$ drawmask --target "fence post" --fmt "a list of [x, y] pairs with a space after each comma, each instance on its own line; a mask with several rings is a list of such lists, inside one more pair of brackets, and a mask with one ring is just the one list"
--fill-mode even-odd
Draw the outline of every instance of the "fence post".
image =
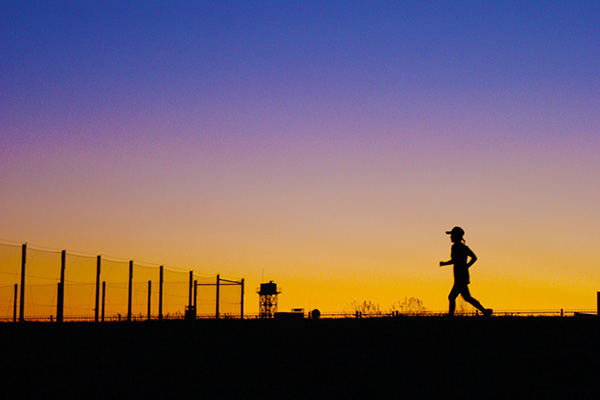
[[105, 314], [105, 306], [106, 288], [106, 283], [104, 280], [102, 283], [102, 296], [101, 315], [101, 321], [104, 322]]
[[[57, 285], [57, 310], [56, 321], [58, 322], [62, 322], [62, 316], [60, 315], [61, 303], [60, 298], [62, 282], [58, 282]], [[52, 315], [50, 315], [51, 321], [52, 323]]]
[[240, 315], [240, 319], [244, 319], [244, 279], [242, 279], [241, 282], [241, 300]]
[[151, 320], [151, 283], [152, 283], [150, 279], [148, 282], [148, 320]]
[[194, 280], [194, 289], [193, 306], [196, 311], [197, 311], [197, 289], [198, 285], [197, 280]]
[[192, 295], [193, 285], [193, 271], [190, 271], [189, 276], [189, 286], [188, 301], [188, 305], [190, 309], [193, 305], [193, 299]]
[[129, 263], [129, 277], [128, 298], [128, 308], [127, 321], [131, 321], [132, 315], [132, 291], [133, 271], [133, 261], [132, 259]]
[[96, 275], [96, 283], [95, 304], [95, 322], [98, 322], [99, 318], [99, 310], [100, 290], [100, 286], [101, 264], [101, 256], [99, 255], [97, 256]]
[[60, 279], [58, 287], [57, 304], [57, 311], [56, 322], [63, 322], [64, 312], [64, 284], [65, 280], [66, 258], [66, 250], [61, 251], [61, 262]]
[[13, 322], [17, 322], [17, 313], [18, 295], [18, 284], [14, 284], [14, 293], [13, 318]]
[[163, 318], [162, 308], [163, 304], [163, 295], [164, 267], [160, 265], [159, 285], [159, 305], [158, 309], [159, 314], [158, 316], [159, 320], [162, 320]]
[[19, 317], [19, 321], [22, 322], [24, 321], [24, 308], [25, 286], [25, 277], [26, 261], [27, 245], [26, 243], [22, 245], [22, 251], [21, 274], [21, 281], [20, 296]]
[[218, 273], [216, 280], [216, 319], [219, 319], [220, 317], [219, 313], [220, 293], [220, 276]]

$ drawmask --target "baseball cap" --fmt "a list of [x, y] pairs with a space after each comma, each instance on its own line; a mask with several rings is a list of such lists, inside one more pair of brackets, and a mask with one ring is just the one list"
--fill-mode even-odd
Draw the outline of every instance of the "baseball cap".
[[465, 233], [463, 229], [457, 226], [456, 226], [449, 231], [446, 231], [446, 234], [462, 236], [464, 236], [464, 232]]

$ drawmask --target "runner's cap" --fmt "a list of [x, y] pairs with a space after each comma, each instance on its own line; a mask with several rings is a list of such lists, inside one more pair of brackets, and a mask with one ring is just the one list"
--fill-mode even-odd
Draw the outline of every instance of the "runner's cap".
[[463, 229], [457, 226], [456, 226], [449, 231], [446, 231], [446, 234], [452, 235], [456, 235], [461, 237], [464, 236], [464, 232], [465, 233]]

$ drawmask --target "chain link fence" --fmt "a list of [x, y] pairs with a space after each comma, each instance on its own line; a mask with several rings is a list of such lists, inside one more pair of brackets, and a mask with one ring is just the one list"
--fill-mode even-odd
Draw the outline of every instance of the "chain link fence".
[[192, 271], [95, 256], [84, 255], [63, 251], [46, 250], [26, 245], [0, 244], [0, 321], [98, 321], [200, 318], [244, 318], [244, 280], [223, 279], [220, 275], [212, 276], [200, 275]]

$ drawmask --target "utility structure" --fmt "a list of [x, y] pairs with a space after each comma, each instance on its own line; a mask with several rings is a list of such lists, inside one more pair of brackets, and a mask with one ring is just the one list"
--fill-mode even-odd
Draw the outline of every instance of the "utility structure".
[[259, 297], [259, 318], [272, 318], [277, 310], [278, 294], [282, 292], [277, 290], [277, 285], [271, 281], [268, 283], [262, 283], [260, 286], [260, 291], [258, 291]]

